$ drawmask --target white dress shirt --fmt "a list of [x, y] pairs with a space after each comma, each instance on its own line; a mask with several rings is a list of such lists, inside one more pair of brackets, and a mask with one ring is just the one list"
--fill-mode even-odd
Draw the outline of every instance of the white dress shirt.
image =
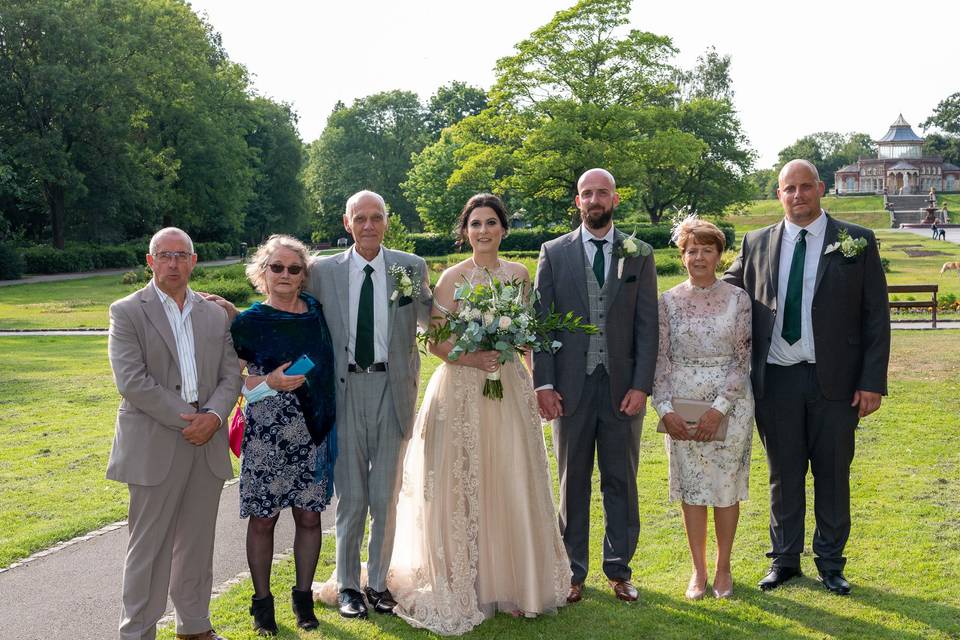
[[609, 273], [613, 249], [613, 243], [615, 236], [615, 230], [613, 224], [602, 238], [595, 236], [585, 227], [581, 223], [580, 233], [585, 253], [587, 265], [592, 267], [594, 259], [596, 255], [597, 247], [591, 240], [598, 240], [603, 239], [607, 241], [603, 246], [605, 261], [605, 267], [606, 271], [605, 276]]
[[196, 362], [194, 335], [191, 318], [191, 312], [193, 308], [193, 291], [187, 287], [184, 307], [181, 311], [176, 301], [157, 287], [156, 282], [151, 279], [151, 283], [158, 295], [174, 335], [181, 374], [181, 398], [188, 403], [198, 402], [198, 382]]
[[[827, 219], [825, 212], [821, 211], [821, 215], [806, 227], [801, 227], [785, 219], [780, 251], [777, 302], [777, 311], [767, 363], [784, 366], [789, 366], [803, 362], [816, 363], [812, 321], [812, 303], [818, 266], [823, 248]], [[785, 309], [785, 301], [794, 249], [799, 233], [803, 228], [807, 229], [801, 307], [801, 338], [791, 346], [782, 336]]]
[[373, 300], [374, 322], [374, 363], [387, 362], [388, 352], [388, 328], [387, 324], [388, 302], [386, 268], [382, 247], [374, 259], [369, 262], [359, 254], [354, 245], [350, 250], [352, 254], [349, 260], [349, 329], [348, 356], [350, 364], [356, 364], [355, 353], [357, 322], [361, 289], [366, 276], [364, 268], [369, 264], [374, 270], [371, 276], [374, 291]]

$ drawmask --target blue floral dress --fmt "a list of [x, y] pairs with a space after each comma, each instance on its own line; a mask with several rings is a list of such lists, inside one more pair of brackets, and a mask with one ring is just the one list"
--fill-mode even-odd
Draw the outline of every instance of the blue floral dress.
[[258, 302], [236, 318], [231, 328], [236, 350], [240, 358], [247, 361], [249, 375], [266, 375], [285, 362], [296, 360], [305, 353], [316, 365], [306, 376], [306, 383], [294, 392], [280, 392], [276, 395], [247, 405], [244, 414], [246, 424], [243, 437], [240, 482], [240, 517], [274, 517], [282, 508], [293, 507], [318, 512], [324, 510], [331, 498], [333, 486], [333, 464], [336, 456], [334, 367], [330, 336], [319, 303], [307, 294], [301, 294], [309, 309], [301, 315], [284, 312]]

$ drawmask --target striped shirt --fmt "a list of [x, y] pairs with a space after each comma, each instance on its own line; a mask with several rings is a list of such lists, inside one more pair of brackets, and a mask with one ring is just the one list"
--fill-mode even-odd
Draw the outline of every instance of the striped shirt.
[[159, 297], [174, 335], [181, 374], [181, 398], [188, 403], [198, 402], [198, 381], [195, 348], [194, 334], [190, 315], [193, 308], [193, 291], [187, 287], [184, 309], [181, 311], [176, 301], [158, 288], [155, 281], [151, 281]]

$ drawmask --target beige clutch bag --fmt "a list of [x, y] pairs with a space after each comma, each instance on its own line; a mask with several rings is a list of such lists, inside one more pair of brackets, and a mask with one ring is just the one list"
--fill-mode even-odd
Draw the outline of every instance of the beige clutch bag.
[[[691, 432], [695, 430], [700, 418], [706, 411], [712, 407], [712, 403], [707, 401], [694, 400], [678, 398], [673, 398], [672, 403], [674, 410], [686, 423]], [[724, 441], [727, 429], [729, 416], [724, 416], [712, 440], [713, 441]], [[662, 419], [657, 424], [657, 431], [661, 433], [668, 433]]]

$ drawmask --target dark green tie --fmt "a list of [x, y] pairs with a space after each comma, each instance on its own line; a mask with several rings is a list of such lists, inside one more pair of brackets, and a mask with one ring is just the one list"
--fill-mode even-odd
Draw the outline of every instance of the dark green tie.
[[604, 239], [590, 239], [590, 242], [596, 246], [596, 251], [593, 262], [592, 268], [601, 289], [604, 286], [606, 266], [605, 268], [605, 257], [603, 248], [607, 241]]
[[355, 351], [355, 361], [357, 366], [364, 369], [370, 366], [374, 360], [374, 334], [373, 283], [371, 275], [374, 271], [373, 267], [369, 264], [364, 267], [365, 277], [361, 287], [357, 320]]
[[782, 336], [787, 343], [791, 345], [797, 342], [801, 336], [801, 314], [806, 246], [805, 237], [807, 230], [803, 228], [798, 234], [793, 253], [786, 292]]

